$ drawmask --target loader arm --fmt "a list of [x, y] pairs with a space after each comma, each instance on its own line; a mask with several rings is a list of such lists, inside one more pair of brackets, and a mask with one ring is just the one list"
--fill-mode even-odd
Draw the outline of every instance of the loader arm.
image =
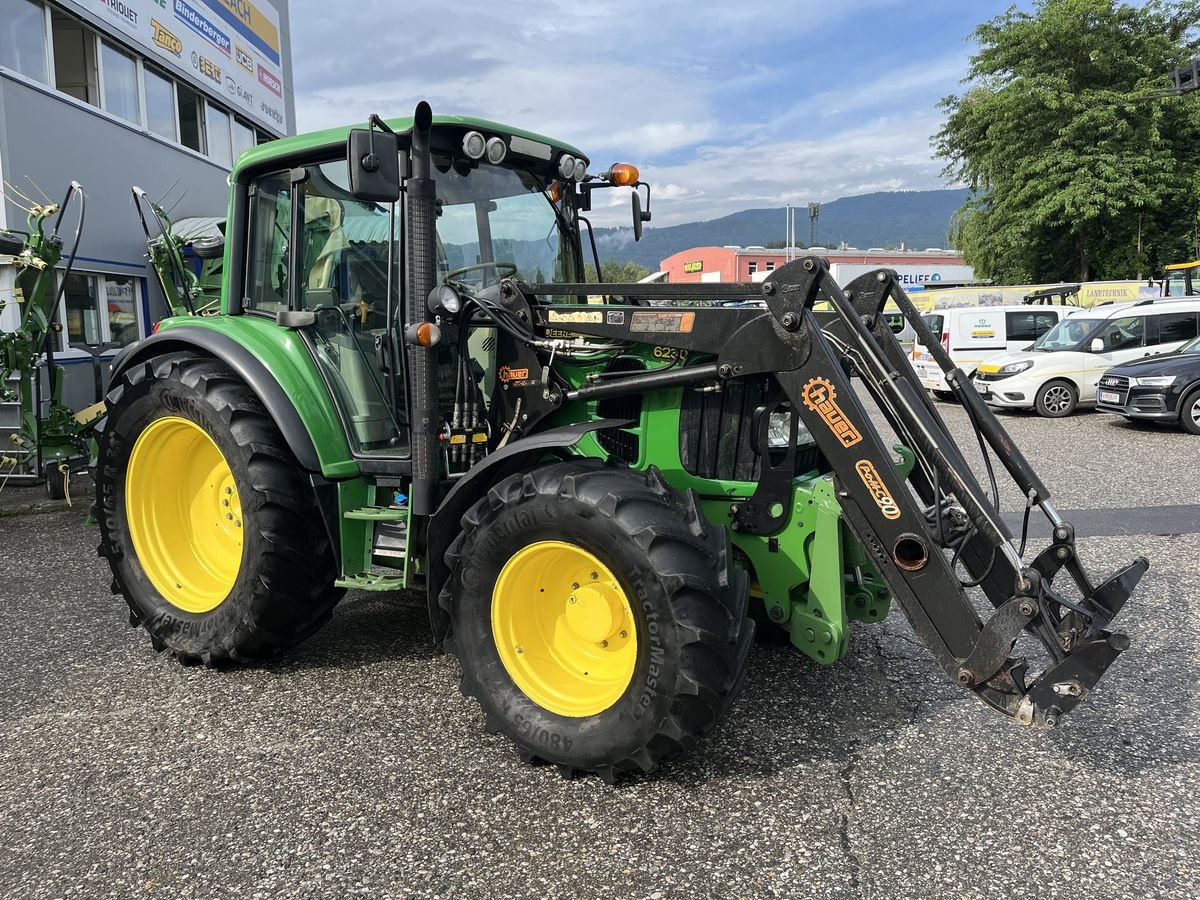
[[[718, 391], [723, 381], [769, 373], [830, 464], [845, 521], [871, 557], [920, 638], [951, 678], [1022, 724], [1053, 724], [1088, 694], [1110, 664], [1129, 645], [1127, 636], [1106, 628], [1149, 566], [1141, 557], [1096, 585], [1075, 555], [1074, 529], [1057, 514], [1045, 486], [923, 322], [891, 271], [878, 269], [841, 290], [822, 258], [806, 256], [775, 271], [760, 285], [509, 285], [509, 302], [528, 300], [535, 324], [545, 329], [688, 350], [691, 363], [684, 367], [590, 383], [565, 393], [566, 400], [591, 400], [685, 384]], [[1051, 522], [1054, 541], [1028, 561], [998, 514], [995, 497], [984, 492], [881, 315], [890, 298], [941, 366], [981, 441], [997, 454], [1027, 500], [1027, 514], [1035, 508]], [[791, 486], [788, 478], [765, 464], [754, 496], [733, 508], [730, 528], [768, 536], [783, 525], [772, 513]], [[762, 298], [766, 306], [717, 307], [544, 305], [538, 296], [599, 293], [669, 302], [706, 295]], [[847, 364], [861, 376], [866, 392], [916, 460], [900, 465], [851, 385]], [[1039, 676], [1027, 678], [1028, 662], [1013, 652], [1017, 639], [1026, 631], [1040, 642], [1050, 660]], [[978, 583], [994, 608], [983, 618], [966, 590]], [[1075, 583], [1062, 591], [1052, 582], [1064, 567]], [[956, 571], [960, 562], [970, 579], [963, 583]], [[813, 312], [818, 300], [830, 309]]]

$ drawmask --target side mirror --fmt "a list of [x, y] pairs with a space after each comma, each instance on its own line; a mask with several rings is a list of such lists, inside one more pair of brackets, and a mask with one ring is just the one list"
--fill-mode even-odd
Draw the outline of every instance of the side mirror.
[[1100, 353], [1104, 351], [1104, 343], [1102, 339], [1098, 338], [1094, 338], [1090, 344], [1090, 351], [1093, 353]]
[[347, 143], [348, 178], [350, 191], [357, 199], [385, 203], [395, 203], [400, 197], [400, 185], [399, 140], [396, 134], [370, 129], [354, 129], [349, 132]]
[[633, 185], [632, 204], [635, 242], [642, 238], [642, 227], [643, 223], [651, 221], [652, 214], [649, 210], [649, 186], [645, 184], [647, 191], [647, 209], [643, 211], [638, 187], [645, 183], [639, 182]]

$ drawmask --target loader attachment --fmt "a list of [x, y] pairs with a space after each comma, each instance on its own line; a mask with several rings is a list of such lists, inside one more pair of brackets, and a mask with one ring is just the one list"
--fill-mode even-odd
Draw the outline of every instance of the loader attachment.
[[[1052, 724], [1085, 698], [1129, 640], [1108, 627], [1149, 566], [1143, 557], [1096, 583], [1077, 559], [1074, 528], [1059, 515], [1044, 484], [925, 324], [889, 269], [865, 274], [841, 290], [820, 257], [805, 257], [774, 270], [761, 284], [699, 285], [506, 285], [501, 302], [529, 310], [542, 335], [578, 335], [685, 350], [689, 365], [650, 372], [596, 378], [564, 393], [566, 401], [592, 401], [679, 386], [715, 392], [741, 379], [766, 377], [777, 382], [777, 409], [792, 411], [828, 462], [844, 520], [869, 556], [920, 637], [949, 677], [1022, 724]], [[902, 313], [939, 366], [974, 428], [989, 471], [990, 494], [981, 486], [882, 315], [889, 300]], [[773, 467], [764, 462], [754, 495], [729, 507], [731, 529], [770, 540], [784, 525], [794, 475], [787, 460]], [[1000, 516], [992, 452], [1025, 497], [1025, 525], [1018, 544]], [[904, 446], [904, 459], [898, 461], [851, 384], [850, 370], [859, 376], [866, 392]], [[1046, 548], [1026, 554], [1028, 517], [1035, 511], [1049, 520], [1053, 537]], [[1037, 675], [1014, 647], [1024, 633], [1040, 642], [1048, 658]], [[618, 295], [641, 306], [585, 306], [585, 295]], [[978, 586], [994, 609], [982, 617], [967, 590]], [[557, 388], [525, 398], [559, 403]], [[537, 301], [549, 294], [561, 298], [555, 305]], [[563, 296], [580, 298], [577, 305], [562, 305]], [[696, 300], [733, 301], [697, 307]], [[510, 405], [520, 396], [515, 389], [506, 395]], [[542, 365], [532, 355], [522, 365]]]
[[[1130, 641], [1108, 626], [1147, 569], [1149, 561], [1140, 557], [1097, 585], [1077, 558], [1074, 529], [1055, 511], [1050, 494], [1002, 426], [932, 334], [890, 270], [866, 273], [842, 290], [830, 276], [824, 260], [810, 256], [775, 271], [762, 285], [767, 304], [786, 341], [805, 347], [803, 365], [775, 375], [832, 466], [846, 521], [870, 552], [916, 632], [948, 674], [992, 706], [1024, 724], [1053, 724], [1085, 697]], [[990, 461], [991, 496], [984, 492], [881, 313], [889, 300], [899, 309], [943, 371], [956, 398], [968, 414], [987, 462], [990, 447], [1026, 498], [1026, 518], [1019, 546], [998, 514], [998, 497]], [[916, 454], [916, 462], [904, 480], [851, 384], [841, 361], [846, 359], [900, 440]], [[1050, 658], [1047, 668], [1030, 679], [1026, 660], [1013, 656], [1014, 644], [1024, 631], [1036, 637]], [[1024, 557], [1029, 514], [1035, 509], [1050, 521], [1053, 542], [1027, 562]], [[995, 609], [982, 620], [965, 589], [979, 585]], [[819, 297], [830, 312], [813, 313]], [[969, 577], [964, 583], [956, 572], [959, 562]], [[1071, 583], [1054, 580], [1065, 570]]]

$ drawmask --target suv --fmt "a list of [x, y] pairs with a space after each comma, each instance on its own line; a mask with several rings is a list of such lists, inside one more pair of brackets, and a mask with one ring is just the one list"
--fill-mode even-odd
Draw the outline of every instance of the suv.
[[1151, 420], [1177, 422], [1191, 434], [1200, 434], [1200, 336], [1181, 346], [1177, 352], [1135, 361], [1109, 369], [1100, 379], [1097, 407], [1099, 411], [1119, 414], [1130, 420]]
[[1090, 405], [1097, 400], [1097, 388], [1101, 377], [1109, 368], [1160, 354], [1172, 353], [1199, 334], [1200, 300], [1164, 298], [1074, 311], [1025, 351], [998, 356], [978, 366], [973, 384], [989, 405], [1005, 408], [1032, 408], [1045, 417], [1062, 417], [1072, 414], [1080, 403]]

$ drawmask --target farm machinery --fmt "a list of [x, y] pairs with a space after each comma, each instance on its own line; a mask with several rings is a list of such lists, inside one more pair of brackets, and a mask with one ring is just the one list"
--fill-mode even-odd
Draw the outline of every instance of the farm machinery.
[[[1056, 511], [1049, 491], [924, 323], [892, 272], [883, 268], [839, 287], [821, 257], [801, 257], [754, 284], [584, 284], [586, 250], [601, 271], [586, 215], [598, 190], [633, 189], [635, 234], [645, 219], [637, 168], [619, 163], [597, 174], [585, 154], [560, 141], [485, 120], [434, 116], [423, 102], [411, 118], [288, 138], [247, 151], [233, 169], [218, 314], [173, 317], [115, 361], [96, 469], [100, 547], [135, 625], [184, 664], [249, 664], [297, 644], [323, 625], [346, 590], [423, 590], [433, 641], [459, 658], [464, 693], [478, 700], [487, 730], [508, 735], [522, 757], [613, 780], [689, 750], [724, 718], [742, 685], [756, 628], [783, 638], [820, 665], [846, 656], [852, 623], [879, 623], [897, 603], [946, 676], [1021, 725], [1052, 726], [1089, 694], [1129, 641], [1109, 626], [1149, 565], [1142, 557], [1097, 580], [1079, 562], [1073, 527]], [[998, 513], [994, 471], [985, 492], [887, 325], [885, 306], [899, 311], [940, 366], [989, 458], [992, 454], [1054, 535], [1046, 547], [1027, 550]]]
[[[18, 199], [11, 201], [27, 212], [27, 232], [0, 231], [0, 259], [15, 268], [12, 292], [0, 296], [0, 314], [9, 306], [15, 307], [15, 327], [0, 330], [0, 432], [7, 434], [4, 446], [0, 446], [0, 483], [44, 481], [51, 498], [61, 499], [68, 495], [71, 466], [87, 463], [91, 425], [103, 408], [101, 403], [76, 413], [62, 403], [63, 369], [55, 363], [54, 348], [62, 328], [56, 317], [63, 289], [71, 270], [84, 219], [84, 196], [80, 184], [72, 182], [61, 204], [32, 199], [10, 186]], [[78, 222], [61, 281], [56, 282], [55, 267], [63, 256], [64, 240], [59, 231], [70, 204], [77, 203]], [[43, 364], [49, 389], [44, 391], [42, 373]]]

